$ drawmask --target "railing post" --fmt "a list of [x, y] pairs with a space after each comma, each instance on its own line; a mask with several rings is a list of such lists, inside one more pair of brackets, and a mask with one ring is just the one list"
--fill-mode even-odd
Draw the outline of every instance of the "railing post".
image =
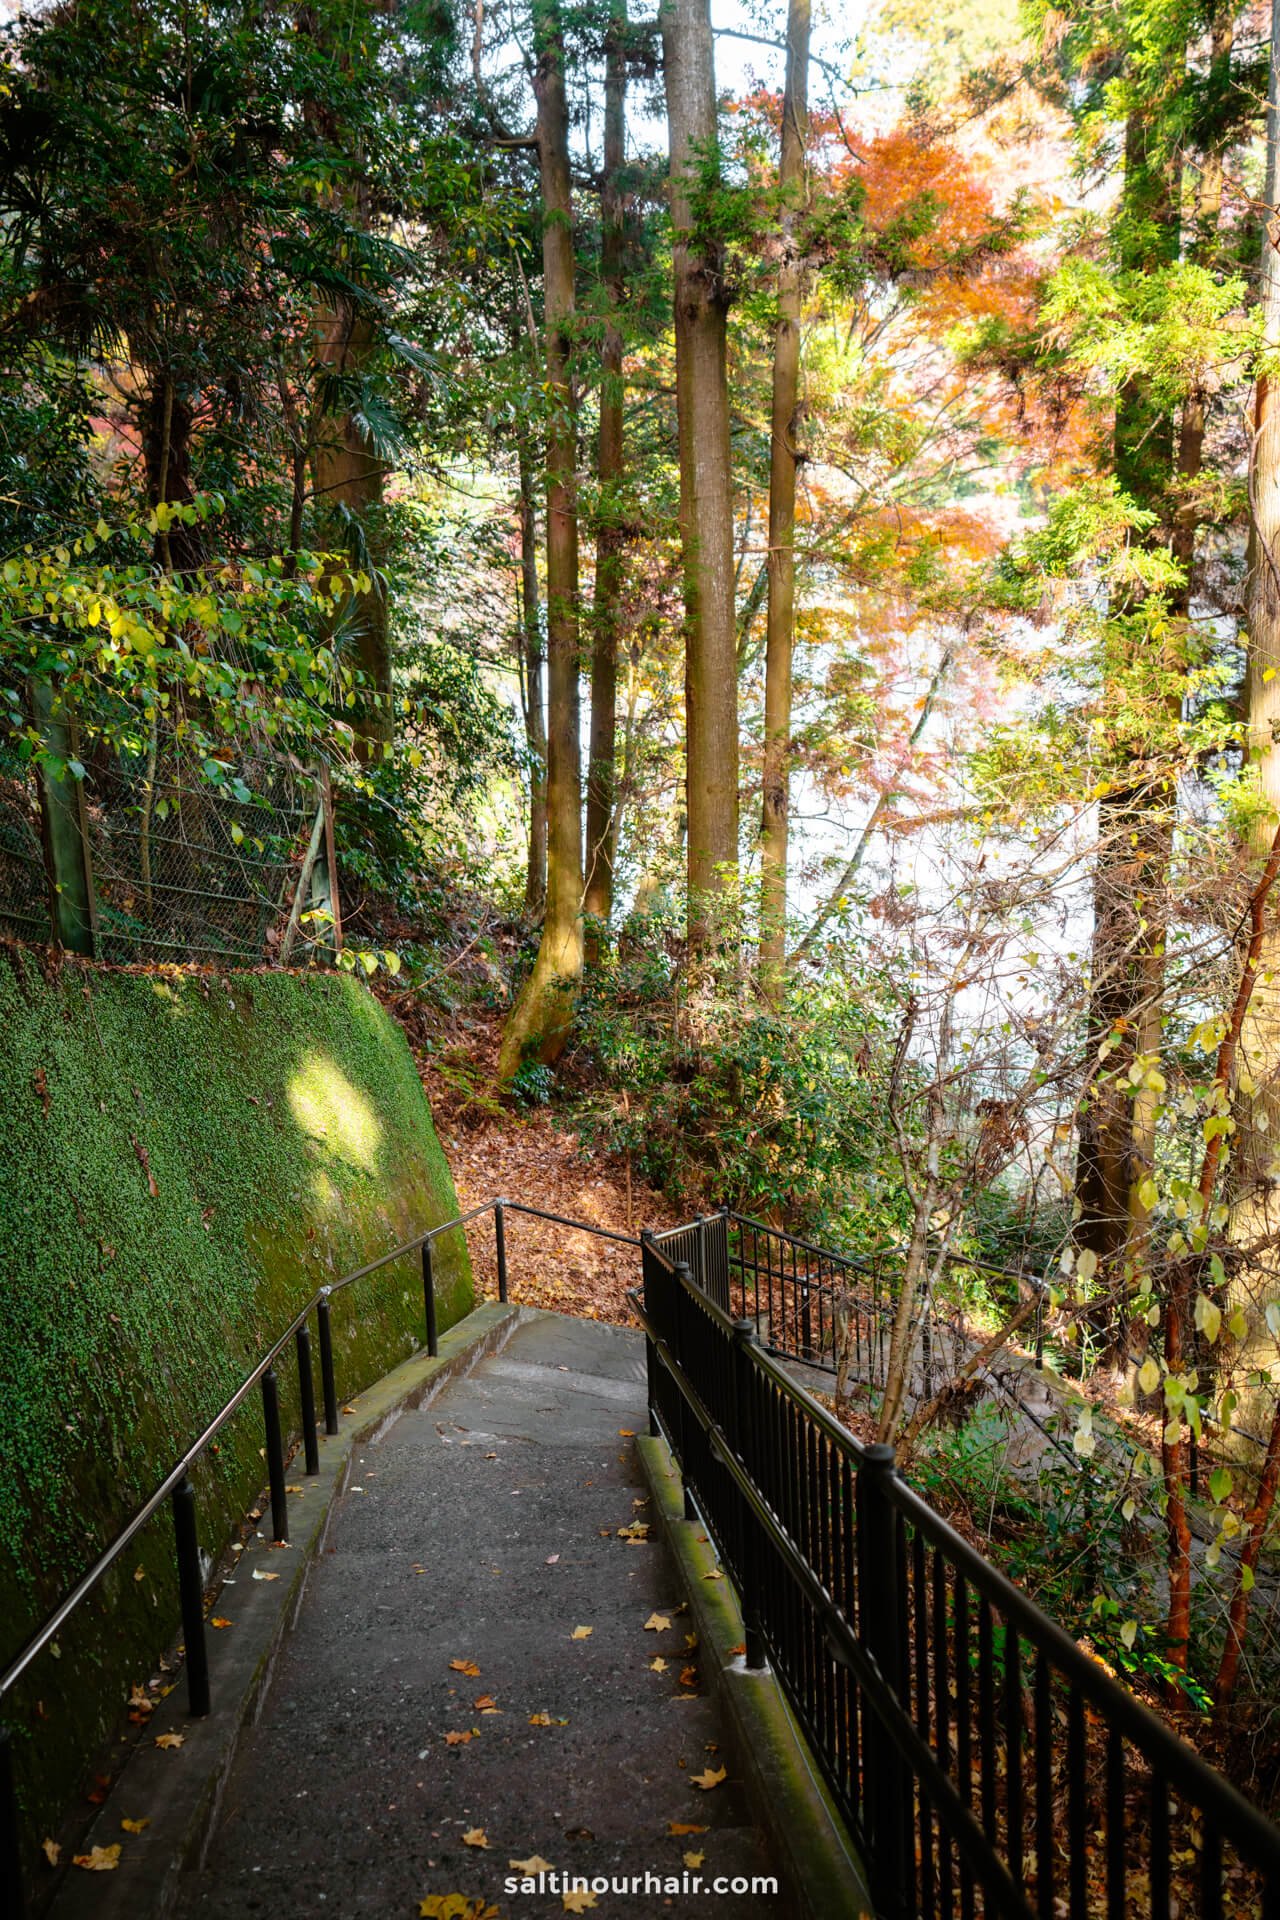
[[[684, 1332], [687, 1313], [686, 1283], [693, 1284], [693, 1277], [688, 1263], [675, 1263], [674, 1308], [671, 1348], [677, 1367], [684, 1372]], [[688, 1440], [689, 1420], [687, 1401], [677, 1385], [677, 1426], [683, 1496], [683, 1513], [686, 1520], [695, 1521], [697, 1517], [689, 1482], [690, 1469]]]
[[280, 1418], [278, 1382], [274, 1367], [268, 1367], [261, 1377], [261, 1385], [266, 1442], [266, 1455], [268, 1468], [273, 1537], [276, 1542], [282, 1543], [288, 1540], [287, 1500], [285, 1485], [282, 1436]]
[[[749, 1550], [752, 1516], [744, 1494], [738, 1500], [738, 1586], [744, 1624], [745, 1661], [748, 1669], [759, 1670], [767, 1665], [757, 1601], [759, 1558]], [[754, 1323], [744, 1316], [734, 1320], [734, 1343], [732, 1351], [732, 1408], [734, 1428], [732, 1442], [735, 1453], [742, 1457], [744, 1382], [753, 1363], [749, 1349], [755, 1340]]]
[[[660, 1433], [657, 1405], [656, 1355], [653, 1342], [646, 1331], [645, 1342], [646, 1372], [646, 1387], [649, 1431], [650, 1437], [658, 1437]], [[650, 1253], [653, 1240], [653, 1231], [644, 1227], [640, 1232], [642, 1273], [642, 1289], [645, 1299], [646, 1313], [650, 1313], [652, 1304], [649, 1299], [647, 1286], [648, 1278], [646, 1255]]]
[[204, 1717], [210, 1712], [210, 1693], [203, 1604], [203, 1580], [200, 1564], [194, 1490], [188, 1474], [173, 1491], [172, 1502], [189, 1712], [193, 1717]]
[[[896, 1468], [893, 1448], [875, 1443], [866, 1449], [858, 1471], [859, 1510], [857, 1528], [860, 1635], [884, 1682], [907, 1716], [908, 1705], [902, 1699], [900, 1595], [894, 1509], [888, 1496], [888, 1484]], [[906, 1847], [909, 1785], [906, 1768], [885, 1728], [877, 1761], [867, 1774], [868, 1832], [872, 1839], [871, 1872], [877, 1912], [886, 1920], [895, 1920], [913, 1910], [908, 1879], [911, 1868]]]
[[297, 1329], [295, 1337], [299, 1380], [300, 1412], [307, 1475], [312, 1476], [319, 1474], [319, 1457], [310, 1336], [309, 1330], [305, 1322]]
[[11, 1732], [8, 1727], [0, 1726], [0, 1909], [15, 1920], [21, 1920], [26, 1911], [22, 1869], [19, 1814]]
[[321, 1370], [326, 1435], [333, 1436], [339, 1432], [338, 1407], [334, 1369], [329, 1289], [322, 1289], [317, 1306]]
[[426, 1340], [429, 1357], [438, 1357], [438, 1343], [432, 1245], [432, 1241], [428, 1238], [422, 1242], [422, 1273]]
[[499, 1303], [508, 1304], [508, 1282], [505, 1234], [505, 1208], [503, 1200], [497, 1200], [494, 1209], [495, 1247]]
[[1038, 1370], [1043, 1370], [1044, 1362], [1044, 1303], [1045, 1291], [1042, 1284], [1037, 1291], [1035, 1351], [1035, 1363]]

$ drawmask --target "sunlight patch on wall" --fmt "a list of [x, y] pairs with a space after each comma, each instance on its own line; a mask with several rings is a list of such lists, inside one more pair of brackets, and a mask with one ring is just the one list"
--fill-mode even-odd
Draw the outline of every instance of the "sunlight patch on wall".
[[322, 1055], [309, 1055], [290, 1081], [288, 1095], [293, 1114], [303, 1131], [325, 1146], [326, 1150], [371, 1174], [376, 1173], [385, 1131], [368, 1100], [354, 1087], [329, 1057]]

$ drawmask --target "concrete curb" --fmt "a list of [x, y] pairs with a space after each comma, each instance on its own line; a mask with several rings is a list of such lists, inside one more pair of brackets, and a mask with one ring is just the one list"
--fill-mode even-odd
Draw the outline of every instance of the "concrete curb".
[[681, 1571], [702, 1652], [701, 1668], [722, 1709], [758, 1823], [768, 1835], [794, 1911], [810, 1920], [871, 1920], [874, 1912], [860, 1858], [772, 1672], [750, 1672], [734, 1649], [743, 1643], [744, 1629], [737, 1598], [729, 1579], [709, 1579], [717, 1567], [715, 1552], [701, 1524], [684, 1520], [681, 1474], [664, 1439], [638, 1438], [637, 1452], [651, 1491], [654, 1513]]
[[[185, 1870], [198, 1867], [211, 1836], [242, 1733], [258, 1719], [265, 1704], [276, 1659], [301, 1606], [311, 1565], [322, 1550], [335, 1501], [352, 1485], [356, 1451], [378, 1440], [404, 1411], [425, 1405], [441, 1387], [502, 1347], [522, 1319], [522, 1309], [486, 1302], [440, 1337], [438, 1358], [418, 1354], [356, 1397], [338, 1435], [320, 1438], [320, 1473], [307, 1480], [297, 1457], [287, 1471], [295, 1490], [288, 1495], [290, 1544], [279, 1549], [259, 1531], [219, 1565], [224, 1578], [211, 1614], [229, 1620], [229, 1628], [207, 1634], [213, 1711], [204, 1721], [186, 1718], [184, 1681], [162, 1702], [141, 1734], [77, 1850], [123, 1843], [119, 1866], [109, 1873], [67, 1869], [43, 1907], [39, 1883], [32, 1889], [31, 1904], [49, 1920], [148, 1920], [173, 1912]], [[155, 1737], [169, 1732], [182, 1736], [181, 1749], [158, 1749]], [[120, 1824], [123, 1818], [148, 1822], [141, 1835], [129, 1835]]]

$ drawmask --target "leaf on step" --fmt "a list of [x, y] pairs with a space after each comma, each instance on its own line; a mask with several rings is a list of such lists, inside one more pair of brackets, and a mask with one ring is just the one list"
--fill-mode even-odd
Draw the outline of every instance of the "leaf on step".
[[723, 1767], [713, 1770], [708, 1767], [701, 1775], [693, 1776], [691, 1784], [705, 1791], [709, 1791], [723, 1782], [727, 1776], [727, 1769]]
[[575, 1891], [567, 1891], [562, 1894], [562, 1907], [565, 1912], [577, 1914], [597, 1906], [595, 1894], [583, 1889]]
[[229, 1618], [221, 1616], [212, 1616], [210, 1620], [210, 1625], [216, 1629], [225, 1629], [230, 1627], [233, 1623]]
[[185, 1735], [180, 1733], [166, 1733], [155, 1736], [155, 1745], [159, 1748], [167, 1750], [181, 1748], [185, 1741]]
[[526, 1877], [533, 1878], [540, 1874], [554, 1872], [555, 1868], [552, 1863], [536, 1854], [524, 1860], [511, 1858], [508, 1863], [510, 1868]]
[[469, 1743], [475, 1736], [474, 1731], [470, 1730], [465, 1731], [451, 1730], [445, 1733], [445, 1741], [447, 1746], [455, 1746]]
[[706, 1826], [702, 1825], [679, 1822], [670, 1822], [667, 1829], [669, 1837], [684, 1837], [704, 1833], [708, 1830]]
[[668, 1662], [661, 1656], [655, 1656], [649, 1663], [649, 1670], [660, 1673], [665, 1673], [668, 1669]]
[[115, 1870], [119, 1864], [122, 1847], [119, 1842], [106, 1847], [95, 1845], [88, 1853], [73, 1855], [73, 1864], [85, 1870], [98, 1872]]
[[49, 1865], [55, 1867], [59, 1864], [61, 1853], [61, 1846], [51, 1838], [45, 1838], [42, 1843], [42, 1851]]
[[469, 1659], [452, 1659], [449, 1663], [450, 1669], [464, 1674], [469, 1677], [479, 1677], [480, 1669], [474, 1661]]
[[462, 1836], [463, 1843], [470, 1847], [478, 1849], [487, 1849], [490, 1844], [483, 1828], [474, 1827], [465, 1831]]
[[705, 1852], [684, 1851], [683, 1860], [686, 1867], [693, 1869], [701, 1868], [705, 1860]]
[[671, 1620], [667, 1616], [655, 1611], [649, 1617], [644, 1624], [644, 1630], [661, 1631], [669, 1630], [671, 1626]]
[[141, 1834], [151, 1823], [149, 1816], [137, 1819], [122, 1818], [120, 1823], [122, 1831], [135, 1835]]
[[576, 1641], [584, 1640], [592, 1635], [594, 1627], [578, 1625], [572, 1631], [571, 1638]]
[[256, 1581], [276, 1581], [279, 1577], [278, 1573], [253, 1569], [252, 1578]]
[[480, 1897], [455, 1892], [442, 1895], [426, 1896], [419, 1905], [419, 1920], [500, 1920], [499, 1910]]

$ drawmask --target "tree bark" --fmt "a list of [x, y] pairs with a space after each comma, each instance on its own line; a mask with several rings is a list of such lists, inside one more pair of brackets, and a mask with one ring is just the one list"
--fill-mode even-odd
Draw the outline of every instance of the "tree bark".
[[[326, 419], [317, 436], [313, 457], [314, 485], [318, 503], [335, 515], [344, 511], [360, 526], [368, 573], [375, 573], [378, 541], [369, 517], [382, 503], [385, 468], [353, 414], [349, 410]], [[359, 667], [365, 683], [356, 717], [357, 751], [366, 763], [382, 757], [394, 739], [392, 672], [387, 600], [382, 585], [375, 576], [368, 591], [352, 597]], [[335, 374], [357, 375], [369, 366], [376, 342], [372, 320], [343, 303], [319, 316], [316, 363]]]
[[543, 210], [543, 254], [547, 392], [547, 623], [548, 647], [547, 787], [548, 831], [546, 912], [534, 968], [509, 1017], [500, 1049], [498, 1077], [507, 1086], [525, 1062], [552, 1064], [564, 1049], [571, 1026], [583, 969], [581, 784], [579, 730], [578, 534], [576, 468], [576, 413], [570, 365], [575, 308], [574, 244], [563, 35], [558, 0], [536, 0], [534, 11], [537, 130]]
[[586, 959], [596, 965], [611, 916], [613, 897], [617, 674], [625, 538], [621, 492], [624, 470], [624, 441], [621, 313], [625, 291], [626, 212], [624, 194], [627, 0], [612, 0], [606, 55], [603, 149], [601, 272], [606, 306], [601, 362], [597, 470], [599, 500], [593, 617], [589, 759], [587, 785], [584, 913], [587, 921]]
[[803, 279], [796, 227], [804, 196], [808, 119], [807, 99], [811, 0], [790, 0], [779, 172], [781, 256], [779, 265], [772, 387], [768, 553], [768, 595], [764, 716], [759, 970], [762, 988], [771, 999], [780, 994], [785, 974], [788, 844], [789, 775], [796, 588], [795, 523], [801, 413], [800, 376]]
[[691, 951], [706, 950], [714, 934], [714, 904], [736, 877], [738, 850], [738, 750], [732, 482], [726, 356], [727, 309], [722, 246], [707, 229], [705, 179], [718, 177], [716, 96], [709, 0], [665, 0], [660, 12], [669, 131], [682, 556], [684, 565], [688, 934]]
[[545, 905], [547, 878], [547, 735], [545, 701], [545, 662], [540, 609], [540, 594], [537, 559], [536, 462], [528, 434], [521, 430], [518, 440], [519, 491], [519, 518], [521, 549], [520, 643], [523, 659], [524, 714], [529, 767], [529, 835], [524, 907], [530, 917], [541, 917]]

